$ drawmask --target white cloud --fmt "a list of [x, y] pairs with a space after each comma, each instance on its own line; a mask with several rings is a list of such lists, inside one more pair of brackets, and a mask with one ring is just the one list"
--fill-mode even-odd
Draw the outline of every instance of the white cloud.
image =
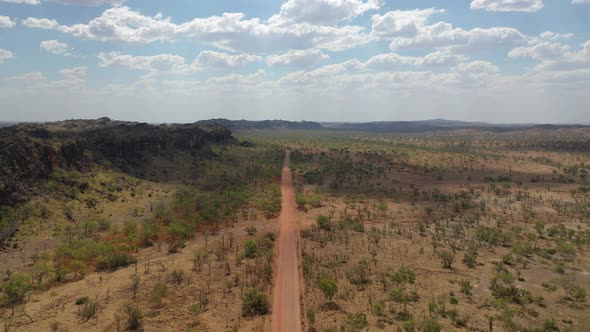
[[233, 68], [237, 68], [245, 66], [253, 63], [260, 62], [262, 58], [260, 56], [245, 54], [233, 55], [225, 53], [216, 52], [212, 51], [202, 51], [197, 58], [196, 63], [200, 66], [207, 68], [220, 68], [224, 69]]
[[26, 26], [30, 28], [48, 29], [53, 29], [58, 28], [59, 24], [56, 20], [50, 19], [41, 18], [41, 19], [29, 17], [29, 18], [22, 20], [21, 23]]
[[0, 0], [0, 2], [17, 3], [33, 5], [37, 5], [41, 3], [40, 2], [39, 0]]
[[333, 50], [343, 50], [367, 43], [371, 40], [363, 32], [364, 28], [357, 26], [347, 26], [335, 27], [311, 25], [307, 23], [284, 25], [262, 23], [259, 18], [249, 19], [244, 19], [244, 13], [226, 13], [221, 16], [215, 16], [204, 18], [197, 18], [191, 21], [180, 24], [175, 24], [168, 18], [163, 18], [161, 14], [152, 17], [143, 15], [125, 6], [108, 8], [98, 17], [92, 20], [88, 24], [60, 25], [55, 20], [29, 18], [22, 23], [28, 26], [49, 29], [56, 29], [83, 39], [106, 41], [118, 41], [132, 43], [170, 42], [180, 38], [194, 38], [222, 49], [248, 53], [272, 53], [294, 49], [300, 49], [319, 48]]
[[445, 11], [432, 8], [421, 10], [399, 11], [388, 12], [382, 15], [373, 15], [372, 20], [372, 35], [382, 39], [391, 40], [390, 49], [395, 50], [414, 47], [430, 48], [437, 47], [453, 47], [456, 52], [473, 52], [484, 51], [501, 47], [513, 47], [527, 42], [527, 37], [514, 28], [506, 27], [476, 28], [469, 30], [455, 27], [449, 23], [440, 21], [428, 26], [430, 18], [434, 15]]
[[235, 55], [210, 51], [204, 51], [199, 54], [196, 60], [191, 63], [187, 63], [184, 57], [171, 54], [161, 54], [149, 56], [138, 56], [123, 54], [116, 52], [102, 52], [98, 55], [99, 61], [99, 67], [105, 68], [114, 67], [145, 71], [152, 75], [161, 73], [183, 75], [192, 73], [208, 69], [234, 69], [258, 62], [263, 59], [258, 56], [245, 54]]
[[40, 47], [43, 51], [57, 55], [70, 56], [71, 56], [70, 49], [69, 45], [65, 43], [60, 42], [56, 40], [47, 40], [40, 43]]
[[544, 5], [542, 0], [473, 0], [471, 3], [471, 9], [478, 10], [482, 10], [498, 12], [536, 12], [542, 9]]
[[76, 67], [74, 68], [64, 69], [60, 70], [60, 74], [72, 80], [82, 80], [86, 79], [87, 67]]
[[6, 16], [0, 16], [0, 28], [11, 28], [15, 26], [16, 24], [10, 17]]
[[508, 55], [509, 59], [526, 58], [530, 58], [539, 62], [535, 69], [537, 72], [558, 71], [568, 71], [586, 69], [590, 69], [590, 41], [587, 41], [578, 52], [572, 51], [569, 46], [558, 43], [543, 42], [529, 47], [522, 47], [511, 50]]
[[181, 56], [169, 54], [162, 54], [151, 56], [137, 56], [122, 54], [115, 52], [106, 53], [102, 52], [98, 55], [99, 61], [99, 66], [103, 68], [112, 67], [117, 67], [145, 71], [155, 73], [163, 72], [168, 73], [185, 74], [194, 70], [194, 67], [185, 63], [185, 59]]
[[445, 12], [445, 10], [432, 8], [427, 9], [419, 10], [420, 9], [405, 11], [391, 11], [379, 16], [379, 14], [372, 16], [372, 34], [381, 38], [408, 37], [416, 36], [419, 32], [426, 24], [432, 15]]
[[307, 67], [315, 65], [321, 61], [329, 58], [328, 54], [324, 54], [321, 50], [313, 49], [307, 50], [292, 50], [284, 54], [268, 56], [266, 61], [269, 66], [296, 67]]
[[366, 2], [362, 0], [289, 0], [281, 6], [280, 12], [269, 19], [269, 22], [280, 24], [305, 23], [317, 25], [333, 25], [343, 21], [347, 21], [361, 15], [370, 10], [376, 10], [380, 8], [381, 4], [380, 0], [367, 0]]
[[573, 4], [590, 4], [590, 0], [573, 0], [572, 3]]
[[550, 31], [546, 31], [544, 32], [543, 32], [538, 36], [542, 39], [549, 40], [564, 39], [568, 39], [573, 37], [575, 35], [572, 33], [564, 33], [562, 34]]
[[51, 81], [42, 72], [33, 72], [8, 78], [7, 81], [14, 82], [16, 88], [20, 94], [25, 94], [29, 92], [33, 93], [37, 96], [44, 95], [62, 95], [85, 90], [86, 84], [86, 77], [87, 67], [78, 67], [74, 68], [63, 69], [58, 72], [62, 75], [63, 79]]
[[[54, 2], [62, 4], [71, 5], [75, 5], [96, 6], [106, 4], [115, 5], [122, 4], [127, 0], [45, 0], [45, 2]], [[16, 3], [33, 5], [37, 5], [41, 4], [41, 0], [0, 0], [0, 2]]]
[[462, 55], [456, 54], [451, 52], [447, 49], [433, 52], [422, 57], [418, 57], [402, 56], [395, 53], [381, 54], [372, 57], [363, 64], [366, 69], [375, 69], [390, 70], [402, 66], [418, 66], [441, 65], [456, 63], [468, 60], [468, 58]]
[[4, 61], [10, 59], [14, 58], [14, 56], [12, 52], [2, 49], [0, 49], [0, 65], [4, 63]]
[[286, 75], [279, 80], [279, 84], [290, 85], [311, 85], [327, 83], [322, 80], [330, 80], [338, 75], [348, 75], [353, 73], [365, 75], [370, 71], [375, 71], [379, 74], [391, 73], [404, 67], [421, 67], [457, 63], [468, 60], [468, 58], [464, 56], [452, 53], [447, 50], [440, 50], [421, 57], [402, 56], [394, 53], [382, 54], [374, 56], [369, 59], [365, 62], [361, 62], [356, 59], [349, 60], [341, 63], [326, 65], [316, 69], [308, 71], [297, 71]]
[[[127, 1], [125, 0], [47, 0], [45, 1], [52, 2], [56, 2], [61, 4], [72, 5], [98, 6], [101, 5], [119, 5]], [[27, 0], [30, 1], [39, 1], [37, 0]]]

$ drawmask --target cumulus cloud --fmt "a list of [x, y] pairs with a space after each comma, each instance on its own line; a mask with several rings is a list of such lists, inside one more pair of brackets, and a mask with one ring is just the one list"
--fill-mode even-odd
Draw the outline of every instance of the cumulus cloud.
[[308, 23], [316, 25], [333, 25], [343, 21], [350, 20], [371, 10], [378, 10], [381, 5], [381, 0], [367, 0], [366, 2], [361, 0], [289, 0], [282, 5], [278, 14], [272, 16], [269, 20], [272, 23], [281, 24], [304, 23]]
[[401, 55], [394, 53], [381, 54], [372, 57], [363, 64], [364, 67], [368, 69], [375, 69], [388, 70], [403, 66], [419, 66], [442, 65], [457, 63], [468, 60], [468, 58], [462, 55], [456, 54], [447, 49], [433, 52], [422, 57], [401, 56]]
[[[95, 6], [107, 4], [112, 5], [116, 5], [121, 4], [125, 2], [125, 0], [45, 0], [45, 2], [53, 2], [68, 5], [76, 5]], [[0, 2], [16, 3], [33, 5], [37, 5], [41, 4], [41, 0], [0, 0]]]
[[296, 67], [307, 67], [315, 65], [321, 61], [329, 58], [328, 54], [324, 54], [321, 50], [313, 49], [307, 50], [292, 50], [286, 53], [278, 55], [274, 55], [267, 57], [266, 61], [269, 66]]
[[132, 43], [170, 42], [180, 38], [194, 38], [203, 42], [211, 44], [221, 49], [249, 53], [272, 53], [294, 49], [300, 49], [319, 48], [333, 50], [343, 50], [367, 43], [371, 40], [363, 33], [364, 28], [357, 26], [344, 26], [340, 27], [312, 25], [305, 23], [286, 25], [264, 23], [259, 18], [245, 19], [243, 13], [225, 13], [221, 16], [213, 16], [205, 18], [197, 18], [191, 21], [180, 24], [175, 24], [168, 18], [163, 18], [161, 14], [152, 17], [144, 15], [125, 6], [108, 8], [98, 17], [85, 24], [61, 25], [54, 20], [30, 18], [22, 22], [27, 26], [32, 27], [58, 30], [83, 39], [106, 41], [118, 41]]
[[229, 69], [242, 67], [253, 63], [260, 62], [262, 58], [260, 56], [245, 54], [233, 55], [225, 53], [216, 52], [212, 51], [202, 51], [197, 58], [196, 63], [200, 66], [208, 68], [214, 68]]
[[0, 0], [0, 2], [17, 3], [23, 4], [36, 5], [40, 4], [40, 1], [38, 0]]
[[527, 42], [527, 37], [516, 29], [507, 27], [476, 28], [469, 30], [455, 27], [449, 23], [441, 21], [429, 25], [429, 21], [434, 14], [444, 13], [444, 10], [429, 8], [430, 9], [403, 11], [394, 11], [372, 17], [372, 35], [382, 39], [391, 40], [390, 49], [395, 50], [416, 47], [426, 48], [443, 47], [452, 47], [459, 52], [472, 52], [483, 51], [499, 47], [513, 47]]
[[566, 71], [586, 69], [590, 69], [590, 41], [587, 41], [579, 51], [572, 51], [569, 46], [558, 43], [545, 42], [539, 43], [529, 47], [521, 47], [511, 50], [508, 54], [508, 58], [512, 59], [523, 58], [530, 58], [539, 62], [535, 69], [540, 72], [555, 71]]
[[428, 8], [429, 9], [402, 11], [391, 11], [379, 16], [379, 14], [372, 16], [372, 34], [380, 38], [411, 37], [416, 36], [429, 20], [432, 15], [446, 12], [442, 9]]
[[573, 4], [590, 4], [590, 0], [573, 0], [572, 3]]
[[52, 19], [40, 18], [42, 19], [29, 17], [29, 18], [22, 20], [21, 23], [26, 26], [30, 28], [36, 28], [49, 30], [50, 29], [54, 29], [60, 26], [59, 25], [59, 24], [56, 20]]
[[208, 69], [234, 69], [258, 62], [263, 59], [258, 56], [245, 54], [233, 55], [224, 53], [209, 51], [203, 51], [199, 55], [192, 63], [187, 63], [184, 57], [171, 54], [161, 54], [149, 56], [137, 56], [112, 52], [107, 53], [102, 52], [98, 55], [99, 61], [99, 66], [103, 68], [116, 67], [149, 72], [151, 74], [165, 73], [182, 75], [196, 72]]
[[152, 73], [164, 72], [169, 73], [185, 74], [195, 70], [192, 66], [186, 63], [184, 58], [180, 56], [171, 54], [161, 54], [150, 56], [137, 56], [122, 54], [115, 52], [106, 53], [102, 52], [98, 55], [99, 61], [99, 66], [103, 68], [111, 67], [115, 67], [146, 71]]
[[568, 39], [573, 37], [575, 35], [572, 33], [563, 33], [563, 34], [550, 31], [546, 31], [544, 32], [543, 32], [538, 36], [542, 39], [549, 40], [564, 39]]
[[542, 0], [473, 0], [471, 3], [471, 9], [478, 10], [483, 10], [497, 12], [536, 12], [542, 9], [544, 5]]
[[6, 16], [0, 16], [0, 28], [11, 28], [15, 26], [16, 24], [10, 17]]
[[14, 58], [14, 56], [12, 52], [2, 49], [0, 49], [0, 65], [4, 63], [4, 61], [10, 59]]
[[77, 67], [59, 70], [59, 73], [63, 78], [55, 80], [49, 80], [42, 72], [35, 72], [9, 77], [7, 81], [12, 82], [19, 93], [19, 94], [34, 93], [36, 97], [43, 95], [61, 95], [75, 93], [85, 90], [86, 86], [86, 77], [87, 67]]
[[40, 44], [40, 49], [48, 53], [54, 54], [56, 55], [71, 56], [70, 49], [71, 49], [69, 45], [65, 43], [60, 42], [56, 40], [45, 40], [47, 41], [42, 41]]

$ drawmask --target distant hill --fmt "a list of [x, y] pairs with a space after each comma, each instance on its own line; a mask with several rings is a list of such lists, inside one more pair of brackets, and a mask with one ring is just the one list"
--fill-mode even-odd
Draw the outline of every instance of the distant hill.
[[316, 122], [303, 121], [299, 122], [280, 120], [264, 120], [260, 121], [240, 120], [216, 119], [212, 119], [208, 120], [204, 120], [194, 123], [201, 126], [206, 125], [221, 125], [231, 130], [241, 131], [246, 130], [259, 130], [280, 129], [303, 130], [318, 130], [325, 129], [320, 123]]
[[88, 171], [98, 164], [108, 167], [114, 167], [130, 174], [143, 178], [146, 171], [159, 166], [155, 163], [163, 160], [171, 163], [182, 154], [194, 161], [210, 158], [215, 154], [212, 147], [239, 143], [227, 128], [217, 125], [200, 126], [195, 124], [155, 125], [144, 123], [113, 121], [107, 118], [94, 120], [70, 120], [47, 123], [23, 123], [12, 126], [0, 128], [0, 205], [9, 205], [27, 200], [32, 191], [36, 189], [40, 181], [47, 178], [55, 171], [61, 169], [69, 170]]
[[0, 127], [5, 127], [12, 126], [18, 124], [18, 122], [12, 122], [0, 121]]
[[586, 128], [590, 128], [588, 125], [559, 124], [496, 124], [481, 122], [469, 122], [440, 119], [413, 121], [386, 121], [361, 123], [347, 122], [313, 122], [305, 121], [297, 122], [281, 120], [273, 120], [255, 121], [243, 120], [211, 119], [196, 122], [197, 125], [221, 125], [233, 131], [266, 130], [278, 130], [282, 129], [297, 130], [318, 130], [375, 132], [384, 133], [418, 133], [444, 131], [467, 129], [495, 132], [507, 132], [529, 130], [552, 130]]

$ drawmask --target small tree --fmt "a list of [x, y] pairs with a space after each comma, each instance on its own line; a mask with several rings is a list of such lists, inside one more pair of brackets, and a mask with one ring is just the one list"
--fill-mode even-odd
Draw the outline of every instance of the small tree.
[[316, 220], [319, 229], [326, 231], [330, 231], [331, 229], [331, 222], [329, 217], [324, 215], [319, 215]]
[[462, 262], [467, 266], [471, 268], [474, 268], [477, 264], [477, 262], [478, 252], [476, 248], [469, 248], [465, 253]]
[[328, 278], [324, 278], [320, 280], [319, 285], [320, 290], [321, 290], [326, 298], [327, 299], [331, 301], [338, 290], [337, 283], [335, 280]]
[[245, 257], [250, 258], [255, 258], [257, 255], [258, 250], [257, 243], [257, 242], [253, 240], [249, 240], [245, 242]]
[[198, 249], [193, 252], [192, 262], [193, 260], [193, 267], [194, 271], [196, 271], [200, 272], [201, 268], [205, 261], [207, 256], [207, 253], [205, 249]]
[[270, 305], [267, 298], [265, 294], [261, 293], [255, 289], [248, 289], [244, 295], [243, 300], [242, 313], [244, 317], [248, 317], [260, 315], [264, 315], [268, 313]]
[[74, 278], [77, 278], [78, 274], [83, 278], [86, 268], [86, 264], [83, 262], [79, 260], [73, 260], [69, 265], [70, 269], [74, 272]]
[[151, 292], [150, 298], [149, 300], [153, 307], [160, 307], [162, 304], [163, 299], [165, 296], [167, 292], [167, 287], [164, 283], [160, 282], [158, 282], [153, 288]]
[[447, 250], [442, 250], [438, 252], [439, 259], [440, 257], [443, 268], [449, 269], [452, 269], [452, 265], [455, 259], [455, 253], [451, 251]]
[[122, 309], [124, 313], [127, 317], [127, 324], [129, 330], [138, 330], [142, 324], [143, 314], [141, 310], [137, 305], [132, 302], [127, 302], [129, 303], [124, 304]]
[[137, 291], [138, 292], [140, 287], [141, 279], [138, 274], [135, 274], [131, 276], [131, 287], [130, 287], [133, 293], [133, 299], [136, 299], [137, 295]]
[[29, 276], [25, 274], [19, 273], [11, 275], [10, 279], [3, 284], [1, 289], [4, 294], [2, 299], [7, 305], [11, 306], [12, 311], [12, 315], [14, 315], [15, 306], [23, 302], [27, 294], [32, 288]]
[[246, 233], [250, 236], [252, 236], [257, 232], [257, 228], [255, 226], [251, 225], [245, 228]]

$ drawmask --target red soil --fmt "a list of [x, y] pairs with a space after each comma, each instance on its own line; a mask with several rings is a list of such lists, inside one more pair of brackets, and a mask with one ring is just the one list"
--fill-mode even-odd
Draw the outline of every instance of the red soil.
[[298, 251], [297, 247], [298, 237], [298, 228], [296, 222], [296, 207], [293, 182], [289, 166], [289, 155], [287, 154], [282, 174], [281, 188], [282, 194], [282, 209], [279, 219], [280, 229], [278, 241], [278, 246], [277, 271], [273, 295], [272, 326], [272, 332], [280, 332], [301, 331], [299, 279], [298, 264]]

